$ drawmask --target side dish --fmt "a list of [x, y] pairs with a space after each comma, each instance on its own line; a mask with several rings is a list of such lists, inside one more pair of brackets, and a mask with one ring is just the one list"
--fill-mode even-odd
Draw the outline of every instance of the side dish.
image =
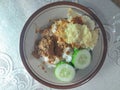
[[76, 69], [84, 69], [88, 67], [90, 65], [91, 61], [92, 53], [91, 53], [95, 46], [97, 42], [99, 35], [99, 30], [100, 29], [96, 28], [96, 23], [87, 15], [83, 15], [78, 13], [70, 8], [68, 10], [67, 18], [52, 20], [53, 21], [51, 25], [43, 30], [41, 30], [38, 32], [40, 35], [40, 39], [38, 40], [36, 40], [34, 49], [32, 53], [33, 56], [38, 59], [43, 60], [48, 67], [49, 68], [54, 68], [55, 77], [61, 81], [65, 82], [69, 82], [73, 80], [75, 76], [76, 72]]

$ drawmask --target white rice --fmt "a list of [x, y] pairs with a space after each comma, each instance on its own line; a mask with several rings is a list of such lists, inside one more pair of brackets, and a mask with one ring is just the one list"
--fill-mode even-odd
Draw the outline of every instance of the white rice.
[[[72, 52], [70, 47], [67, 47], [67, 49], [66, 47], [62, 56], [62, 59], [63, 57], [66, 61], [67, 62], [71, 62], [72, 58], [72, 56], [73, 50]], [[68, 50], [70, 53], [71, 54], [67, 54]]]

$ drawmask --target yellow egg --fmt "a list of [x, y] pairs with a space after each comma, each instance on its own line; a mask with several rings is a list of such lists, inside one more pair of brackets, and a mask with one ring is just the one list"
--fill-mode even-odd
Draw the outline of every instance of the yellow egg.
[[77, 43], [78, 45], [78, 42], [80, 46], [84, 48], [93, 48], [97, 41], [98, 36], [98, 32], [94, 30], [93, 31], [89, 31], [91, 30], [86, 26], [88, 25], [83, 25], [70, 23], [68, 25], [67, 23], [67, 28], [65, 29], [65, 33], [64, 33], [66, 37], [65, 40], [68, 44]]

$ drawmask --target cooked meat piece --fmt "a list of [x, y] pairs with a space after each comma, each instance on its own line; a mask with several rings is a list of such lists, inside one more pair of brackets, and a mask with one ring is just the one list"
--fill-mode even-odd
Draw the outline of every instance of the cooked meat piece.
[[55, 50], [54, 48], [55, 52], [55, 55], [58, 57], [62, 57], [63, 49], [62, 47], [55, 42]]
[[64, 42], [61, 40], [61, 41], [57, 38], [54, 36], [45, 36], [40, 39], [42, 40], [37, 41], [37, 42], [34, 49], [33, 54], [34, 57], [39, 58], [41, 56], [46, 56], [50, 59], [49, 60], [48, 62], [53, 63], [55, 61], [55, 57], [62, 58], [63, 51], [68, 45]]
[[46, 36], [42, 38], [39, 43], [38, 48], [44, 53], [39, 53], [42, 54], [50, 56], [54, 56], [54, 38], [49, 36]]
[[41, 37], [48, 36], [52, 36], [53, 33], [52, 32], [50, 29], [51, 28], [46, 28], [48, 29], [40, 30], [39, 29], [39, 34], [40, 32]]
[[63, 53], [63, 51], [67, 46], [71, 46], [65, 42], [62, 38], [57, 38], [57, 41], [55, 45], [55, 50], [56, 56], [61, 57]]
[[72, 21], [74, 23], [79, 24], [83, 24], [82, 18], [79, 16], [77, 16], [73, 18]]
[[70, 44], [67, 44], [62, 38], [58, 38], [57, 43], [59, 46], [60, 47], [64, 49]]
[[33, 56], [38, 59], [39, 57], [40, 59], [40, 55], [39, 55], [37, 50], [34, 50], [32, 53]]
[[50, 31], [48, 29], [44, 29], [46, 30], [42, 30], [44, 31], [39, 33], [43, 36], [49, 36], [50, 32], [49, 34]]
[[37, 52], [39, 52], [38, 43], [39, 45], [39, 40], [36, 40], [35, 43], [34, 47], [34, 51], [32, 53], [33, 56], [37, 58], [40, 58], [40, 54]]

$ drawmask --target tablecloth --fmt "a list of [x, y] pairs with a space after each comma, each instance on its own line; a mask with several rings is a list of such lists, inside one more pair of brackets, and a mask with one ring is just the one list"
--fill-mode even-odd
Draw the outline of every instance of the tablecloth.
[[[49, 3], [57, 1], [61, 1], [59, 0], [0, 0], [0, 90], [58, 90], [56, 89], [50, 88], [43, 85], [38, 82], [33, 78], [32, 78], [26, 70], [22, 63], [20, 56], [19, 49], [19, 44], [20, 36], [22, 29], [24, 25], [27, 20], [31, 15], [33, 13], [38, 9], [43, 6]], [[120, 8], [115, 5], [111, 0], [65, 0], [68, 1], [73, 1], [84, 5], [92, 10], [99, 17], [103, 24], [107, 32], [107, 35], [109, 44], [109, 48], [107, 56], [105, 62], [103, 66], [96, 76], [91, 80], [85, 84], [76, 88], [70, 90], [120, 90]]]

